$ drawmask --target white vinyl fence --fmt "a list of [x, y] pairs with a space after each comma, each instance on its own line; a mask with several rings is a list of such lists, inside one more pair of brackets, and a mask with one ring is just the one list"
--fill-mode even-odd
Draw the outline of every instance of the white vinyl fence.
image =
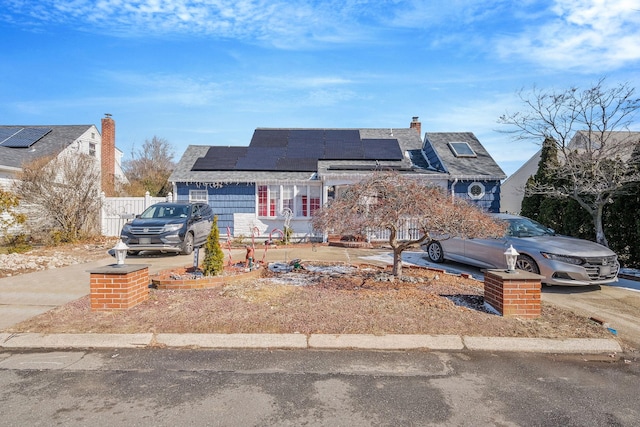
[[171, 202], [173, 198], [171, 192], [165, 197], [151, 197], [147, 191], [144, 197], [103, 197], [101, 220], [101, 232], [103, 236], [120, 236], [120, 232], [124, 224], [135, 217], [135, 215], [142, 213], [147, 207], [155, 203], [167, 201]]

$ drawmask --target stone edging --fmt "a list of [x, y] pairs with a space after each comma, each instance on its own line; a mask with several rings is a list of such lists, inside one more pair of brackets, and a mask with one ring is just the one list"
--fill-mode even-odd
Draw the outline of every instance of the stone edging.
[[154, 287], [160, 290], [176, 290], [199, 289], [204, 289], [237, 282], [245, 279], [260, 277], [263, 270], [260, 268], [251, 271], [227, 276], [205, 276], [200, 278], [186, 279], [157, 279], [151, 278], [151, 282]]

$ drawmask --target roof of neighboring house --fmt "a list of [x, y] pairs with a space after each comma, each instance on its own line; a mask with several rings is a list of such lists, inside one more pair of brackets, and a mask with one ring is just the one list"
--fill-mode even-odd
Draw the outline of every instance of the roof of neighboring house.
[[[415, 174], [434, 175], [466, 179], [504, 179], [504, 173], [472, 133], [426, 133], [428, 140], [423, 143], [418, 132], [412, 128], [390, 129], [309, 129], [257, 128], [249, 146], [189, 146], [183, 155], [169, 179], [170, 182], [211, 182], [228, 183], [282, 181], [304, 181], [330, 176], [359, 176], [375, 170], [394, 170]], [[457, 158], [448, 150], [446, 143], [466, 141], [474, 152], [474, 157]]]
[[[495, 179], [500, 180], [506, 178], [505, 173], [485, 149], [472, 132], [450, 132], [432, 133], [425, 133], [424, 152], [431, 166], [438, 171], [449, 173], [453, 178], [472, 179]], [[457, 154], [453, 151], [455, 147], [468, 148], [472, 151], [464, 151]], [[463, 143], [459, 147], [457, 143]]]
[[[0, 167], [4, 167], [20, 169], [22, 165], [37, 159], [57, 155], [94, 125], [64, 125], [36, 126], [0, 125]], [[21, 134], [31, 135], [27, 138], [17, 139]]]
[[[578, 131], [571, 140], [569, 144], [569, 148], [580, 150], [585, 148], [590, 139], [592, 143], [591, 150], [598, 151], [599, 157], [611, 158], [612, 157], [619, 157], [623, 160], [628, 160], [631, 156], [636, 144], [640, 143], [640, 132], [628, 131], [612, 131], [601, 134], [594, 132], [590, 138], [590, 134], [586, 131]], [[599, 146], [601, 141], [605, 142], [604, 147]]]

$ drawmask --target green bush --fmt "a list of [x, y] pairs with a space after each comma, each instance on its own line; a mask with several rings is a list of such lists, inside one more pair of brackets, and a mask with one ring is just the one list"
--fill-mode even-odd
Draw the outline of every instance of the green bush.
[[206, 276], [213, 276], [221, 274], [224, 269], [224, 253], [220, 245], [219, 238], [218, 220], [216, 215], [214, 218], [213, 224], [205, 245], [205, 254], [203, 262], [203, 274]]

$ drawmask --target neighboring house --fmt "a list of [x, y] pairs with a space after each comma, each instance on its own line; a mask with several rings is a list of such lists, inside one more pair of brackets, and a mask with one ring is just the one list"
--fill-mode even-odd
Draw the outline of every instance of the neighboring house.
[[426, 133], [424, 142], [420, 138], [421, 125], [415, 116], [408, 129], [282, 129], [256, 128], [249, 146], [189, 146], [169, 179], [177, 200], [208, 201], [217, 215], [219, 227], [223, 235], [228, 231], [233, 236], [268, 235], [276, 229], [282, 229], [286, 216], [290, 216], [290, 226], [297, 237], [312, 236], [311, 217], [313, 213], [347, 186], [378, 170], [394, 170], [442, 187], [454, 195], [472, 200], [488, 211], [498, 212], [500, 204], [500, 181], [505, 178], [504, 173], [472, 133]]
[[0, 186], [10, 189], [14, 181], [18, 179], [24, 165], [38, 159], [83, 153], [94, 157], [100, 162], [103, 178], [109, 177], [113, 180], [127, 181], [121, 168], [122, 152], [115, 147], [115, 124], [108, 114], [102, 121], [103, 132], [108, 138], [103, 137], [95, 125], [0, 125]]
[[[541, 156], [541, 150], [539, 150], [515, 172], [511, 175], [502, 183], [501, 200], [501, 212], [506, 212], [516, 214], [520, 214], [526, 184], [529, 178], [536, 174]], [[616, 131], [607, 135], [608, 146], [606, 150], [610, 150], [610, 155], [603, 151], [602, 155], [608, 157], [618, 155], [624, 160], [628, 160], [632, 153], [634, 147], [640, 140], [640, 132]], [[587, 132], [578, 130], [567, 146], [571, 149], [582, 150], [589, 140]]]

